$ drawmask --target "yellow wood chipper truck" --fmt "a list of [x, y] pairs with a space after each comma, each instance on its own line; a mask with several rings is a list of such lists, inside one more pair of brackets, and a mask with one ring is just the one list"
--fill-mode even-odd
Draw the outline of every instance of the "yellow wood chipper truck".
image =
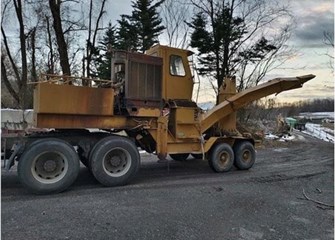
[[[254, 140], [248, 135], [240, 134], [236, 128], [236, 111], [252, 101], [271, 94], [301, 87], [307, 81], [316, 76], [312, 75], [289, 78], [278, 78], [238, 93], [234, 78], [227, 78], [219, 89], [218, 104], [211, 110], [204, 112], [192, 100], [192, 95], [194, 82], [189, 63], [190, 51], [159, 45], [155, 45], [144, 54], [119, 51], [112, 51], [111, 80], [92, 80], [88, 86], [78, 86], [73, 78], [64, 76], [45, 76], [45, 80], [36, 83], [34, 94], [34, 124], [37, 128], [54, 129], [51, 131], [26, 135], [13, 147], [13, 151], [6, 164], [7, 170], [17, 161], [18, 176], [22, 184], [34, 193], [43, 194], [61, 192], [68, 188], [76, 179], [79, 171], [80, 161], [89, 168], [96, 179], [104, 186], [117, 186], [127, 184], [138, 172], [140, 165], [139, 149], [155, 154], [162, 160], [169, 156], [174, 160], [183, 161], [190, 155], [203, 158], [215, 172], [228, 172], [234, 164], [238, 169], [245, 170], [251, 168], [255, 161]], [[118, 131], [124, 131], [126, 136], [117, 135]], [[87, 129], [99, 129], [104, 131], [94, 132]]]

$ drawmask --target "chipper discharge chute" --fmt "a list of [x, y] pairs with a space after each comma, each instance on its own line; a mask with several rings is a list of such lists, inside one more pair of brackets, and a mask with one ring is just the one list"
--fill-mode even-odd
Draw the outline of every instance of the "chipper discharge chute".
[[307, 75], [289, 78], [278, 78], [271, 80], [267, 82], [238, 93], [226, 99], [205, 114], [204, 113], [203, 117], [201, 121], [202, 131], [205, 131], [216, 123], [216, 122], [241, 108], [253, 101], [272, 94], [278, 94], [284, 91], [290, 90], [302, 87], [304, 83], [314, 78], [316, 76], [311, 74]]

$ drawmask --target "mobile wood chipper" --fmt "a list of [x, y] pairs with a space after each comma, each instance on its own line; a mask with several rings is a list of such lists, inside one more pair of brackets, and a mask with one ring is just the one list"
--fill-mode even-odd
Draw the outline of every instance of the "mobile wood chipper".
[[[21, 182], [32, 192], [42, 194], [59, 192], [68, 188], [76, 180], [79, 170], [79, 160], [88, 167], [96, 179], [105, 186], [115, 186], [127, 184], [136, 174], [140, 165], [140, 156], [138, 148], [157, 155], [159, 159], [165, 159], [168, 153], [173, 160], [184, 161], [190, 154], [208, 160], [210, 167], [216, 172], [227, 172], [235, 165], [239, 169], [250, 169], [255, 161], [254, 140], [248, 135], [240, 134], [236, 129], [236, 111], [252, 101], [271, 94], [301, 87], [307, 81], [316, 76], [312, 75], [289, 78], [277, 78], [237, 94], [234, 79], [225, 79], [224, 85], [220, 87], [218, 99], [220, 103], [207, 112], [202, 112], [192, 100], [193, 78], [188, 59], [192, 52], [160, 45], [156, 45], [149, 49], [146, 54], [132, 53], [124, 51], [112, 51], [112, 79], [108, 81], [95, 81], [87, 86], [75, 86], [71, 79], [66, 77], [51, 77], [36, 84], [34, 95], [34, 125], [38, 128], [50, 128], [55, 130], [49, 132], [29, 134], [17, 143], [11, 156], [7, 161], [7, 170], [18, 160], [18, 175]], [[128, 136], [121, 136], [114, 133], [123, 130]], [[94, 132], [86, 130], [93, 128], [106, 131]]]

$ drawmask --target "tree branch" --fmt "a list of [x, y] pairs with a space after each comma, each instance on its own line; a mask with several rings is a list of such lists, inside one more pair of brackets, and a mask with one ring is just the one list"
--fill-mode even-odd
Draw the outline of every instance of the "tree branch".
[[1, 59], [1, 79], [4, 83], [10, 94], [15, 100], [18, 104], [20, 103], [20, 99], [18, 94], [14, 89], [8, 78], [8, 77], [5, 64], [4, 61], [4, 57], [2, 54]]
[[21, 80], [19, 72], [17, 67], [14, 61], [10, 51], [7, 39], [7, 37], [4, 30], [3, 26], [1, 26], [1, 30], [3, 38], [3, 40], [7, 54], [8, 57], [14, 72], [14, 74], [20, 86], [21, 83]]

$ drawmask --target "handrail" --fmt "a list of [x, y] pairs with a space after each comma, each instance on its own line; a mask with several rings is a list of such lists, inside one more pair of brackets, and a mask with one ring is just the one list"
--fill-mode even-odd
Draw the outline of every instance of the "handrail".
[[281, 92], [302, 87], [304, 83], [314, 78], [315, 75], [311, 74], [307, 75], [289, 78], [278, 78], [271, 80], [267, 82], [254, 87], [250, 88], [238, 93], [222, 102], [210, 110], [206, 113], [202, 115], [200, 122], [201, 128], [201, 133], [203, 133], [211, 127], [220, 120], [225, 117], [243, 107], [249, 103], [253, 101], [261, 98], [275, 93], [278, 94]]
[[63, 84], [68, 84], [74, 80], [83, 80], [91, 82], [94, 82], [111, 83], [111, 80], [100, 79], [83, 77], [73, 76], [62, 75], [50, 74], [41, 74], [39, 78], [39, 81], [35, 82], [29, 82], [28, 84], [50, 83], [57, 83], [61, 82]]

